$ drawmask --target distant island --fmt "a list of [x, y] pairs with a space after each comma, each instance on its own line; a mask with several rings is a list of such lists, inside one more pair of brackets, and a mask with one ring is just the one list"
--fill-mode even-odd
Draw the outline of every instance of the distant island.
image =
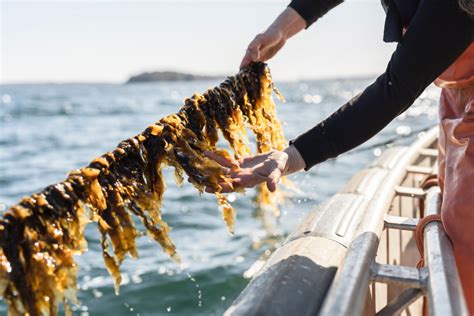
[[197, 75], [193, 74], [177, 72], [173, 71], [157, 71], [155, 72], [146, 72], [130, 77], [126, 83], [128, 84], [135, 83], [157, 82], [164, 81], [186, 81], [207, 80], [220, 79], [225, 77], [223, 76]]

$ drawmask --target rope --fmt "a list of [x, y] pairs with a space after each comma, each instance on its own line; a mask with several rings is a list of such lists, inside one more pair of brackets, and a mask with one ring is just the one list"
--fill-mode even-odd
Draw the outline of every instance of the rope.
[[416, 243], [421, 257], [418, 263], [417, 264], [417, 268], [420, 268], [424, 266], [424, 248], [423, 233], [424, 229], [429, 223], [434, 222], [438, 222], [442, 223], [441, 215], [437, 214], [432, 214], [434, 215], [429, 215], [421, 219], [417, 225], [415, 232]]
[[[436, 174], [432, 174], [427, 176], [421, 185], [421, 188], [426, 191], [430, 188], [434, 186], [438, 186], [438, 175]], [[424, 199], [420, 199], [419, 201], [420, 217], [423, 217], [424, 215], [425, 206]]]

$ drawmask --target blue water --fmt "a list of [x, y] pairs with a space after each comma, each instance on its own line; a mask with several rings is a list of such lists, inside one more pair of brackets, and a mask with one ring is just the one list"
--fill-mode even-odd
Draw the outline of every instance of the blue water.
[[[77, 258], [81, 268], [79, 278], [79, 305], [74, 306], [74, 315], [211, 315], [222, 314], [249, 281], [242, 274], [261, 256], [267, 256], [297, 225], [314, 206], [334, 193], [358, 170], [365, 167], [387, 146], [408, 144], [418, 137], [419, 132], [436, 124], [438, 91], [431, 86], [412, 107], [366, 144], [338, 158], [291, 177], [301, 192], [286, 202], [279, 223], [274, 223], [271, 232], [257, 216], [252, 200], [256, 194], [250, 189], [245, 196], [237, 195], [233, 204], [238, 212], [234, 237], [228, 234], [212, 194], [199, 196], [194, 188], [187, 183], [181, 188], [175, 186], [170, 171], [166, 174], [168, 186], [163, 205], [164, 218], [173, 228], [171, 235], [183, 260], [184, 272], [164, 255], [158, 245], [144, 237], [139, 240], [139, 260], [125, 260], [122, 269], [124, 280], [119, 297], [114, 294], [112, 280], [104, 268], [96, 230], [92, 224], [87, 228], [88, 252]], [[218, 82], [176, 82], [132, 85], [110, 84], [84, 84], [0, 85], [0, 212], [21, 198], [65, 178], [68, 171], [85, 165], [96, 156], [111, 150], [122, 140], [138, 133], [151, 123], [166, 115], [177, 111], [184, 98], [219, 83]], [[276, 83], [288, 102], [277, 102], [278, 115], [283, 120], [286, 137], [291, 139], [325, 117], [369, 84], [373, 78], [283, 83]], [[0, 313], [4, 314], [7, 308], [2, 300], [0, 304]]]

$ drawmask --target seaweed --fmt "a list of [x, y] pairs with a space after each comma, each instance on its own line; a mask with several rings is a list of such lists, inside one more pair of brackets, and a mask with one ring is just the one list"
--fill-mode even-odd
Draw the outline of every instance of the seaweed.
[[[78, 266], [73, 257], [88, 250], [83, 230], [89, 222], [96, 222], [100, 234], [105, 266], [114, 279], [117, 294], [121, 280], [120, 265], [127, 256], [137, 258], [136, 240], [141, 234], [135, 226], [133, 217], [139, 218], [151, 239], [155, 240], [170, 257], [179, 262], [176, 248], [169, 236], [170, 228], [161, 216], [161, 206], [166, 186], [162, 171], [165, 166], [174, 167], [177, 184], [182, 183], [184, 175], [201, 194], [207, 186], [213, 189], [229, 232], [233, 233], [235, 211], [222, 193], [219, 183], [225, 182], [232, 185], [232, 180], [225, 175], [221, 166], [207, 157], [204, 151], [213, 151], [222, 155], [230, 154], [217, 146], [220, 131], [237, 159], [251, 154], [246, 129], [251, 130], [255, 136], [258, 153], [274, 149], [283, 149], [285, 141], [271, 96], [273, 85], [268, 67], [262, 63], [254, 63], [202, 95], [197, 94], [186, 100], [178, 113], [167, 116], [147, 128], [140, 134], [121, 142], [116, 149], [93, 160], [87, 167], [70, 172], [65, 181], [46, 187], [43, 191], [24, 198], [17, 204], [9, 208], [0, 219], [0, 294], [7, 303], [10, 315], [56, 315], [61, 302], [65, 304], [65, 309], [68, 314], [70, 303], [76, 303], [77, 277]], [[271, 193], [262, 185], [259, 200], [261, 204], [272, 205]]]

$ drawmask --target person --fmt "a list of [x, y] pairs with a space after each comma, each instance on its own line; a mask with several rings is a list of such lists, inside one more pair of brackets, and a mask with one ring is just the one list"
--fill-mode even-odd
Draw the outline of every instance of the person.
[[[270, 191], [275, 190], [280, 177], [311, 167], [328, 159], [333, 158], [361, 144], [373, 136], [409, 107], [428, 85], [433, 82], [442, 88], [440, 103], [439, 184], [443, 194], [442, 219], [444, 227], [452, 242], [457, 265], [470, 312], [474, 314], [474, 235], [470, 230], [474, 225], [474, 195], [472, 191], [474, 184], [474, 56], [473, 33], [474, 0], [381, 0], [387, 14], [384, 31], [384, 42], [399, 42], [384, 73], [362, 92], [314, 127], [290, 142], [290, 146], [282, 151], [275, 150], [235, 161], [222, 158], [211, 152], [206, 154], [227, 169], [236, 186], [252, 187], [265, 181]], [[293, 0], [290, 4], [263, 33], [257, 35], [249, 45], [241, 64], [241, 68], [254, 61], [266, 61], [275, 56], [289, 38], [311, 25], [343, 0]], [[222, 184], [224, 192], [232, 191], [232, 187]]]

